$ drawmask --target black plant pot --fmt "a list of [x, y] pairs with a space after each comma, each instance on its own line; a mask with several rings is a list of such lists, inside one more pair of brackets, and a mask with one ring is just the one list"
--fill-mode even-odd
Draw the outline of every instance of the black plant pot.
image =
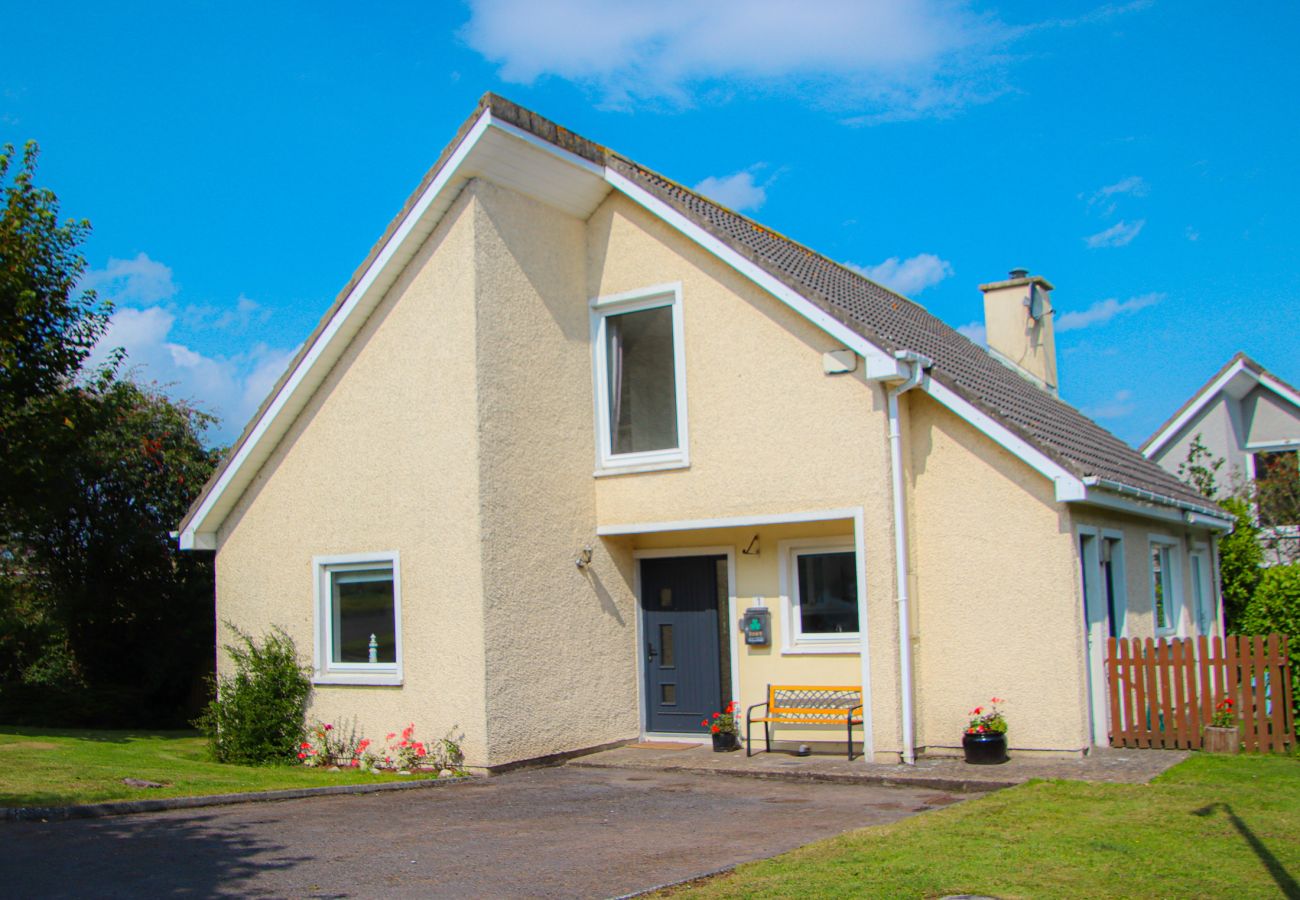
[[988, 765], [1008, 762], [1006, 733], [1002, 733], [984, 732], [986, 733], [967, 733], [963, 735], [963, 748], [966, 762], [970, 764]]
[[720, 733], [711, 734], [714, 752], [729, 752], [739, 750], [739, 744], [738, 735], [734, 733]]

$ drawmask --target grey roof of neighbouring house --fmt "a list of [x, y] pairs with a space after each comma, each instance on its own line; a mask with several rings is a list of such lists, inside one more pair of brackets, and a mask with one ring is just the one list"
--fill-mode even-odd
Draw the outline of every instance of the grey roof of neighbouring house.
[[194, 502], [180, 527], [186, 527], [242, 446], [249, 440], [274, 398], [427, 187], [436, 178], [484, 111], [557, 147], [623, 175], [882, 350], [919, 352], [934, 361], [930, 375], [1080, 478], [1094, 477], [1222, 516], [1226, 515], [1208, 500], [1068, 404], [1027, 381], [921, 306], [849, 269], [622, 156], [490, 92], [484, 96], [353, 275]]

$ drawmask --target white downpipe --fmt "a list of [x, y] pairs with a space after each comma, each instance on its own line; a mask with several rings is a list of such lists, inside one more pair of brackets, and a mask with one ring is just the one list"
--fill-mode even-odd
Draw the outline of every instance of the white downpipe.
[[903, 453], [898, 397], [902, 394], [918, 386], [923, 378], [926, 359], [912, 352], [901, 351], [896, 354], [897, 358], [910, 364], [907, 380], [886, 391], [889, 426], [889, 438], [895, 543], [900, 677], [900, 695], [903, 763], [907, 765], [915, 765], [911, 637], [910, 632], [910, 599], [908, 551], [904, 486]]

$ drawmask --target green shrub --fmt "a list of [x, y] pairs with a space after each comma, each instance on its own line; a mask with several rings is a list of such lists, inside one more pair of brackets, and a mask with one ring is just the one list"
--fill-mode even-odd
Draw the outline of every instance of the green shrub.
[[312, 689], [307, 669], [299, 664], [294, 641], [278, 627], [264, 637], [260, 645], [248, 635], [226, 622], [237, 637], [236, 644], [224, 646], [234, 665], [234, 673], [217, 679], [215, 697], [194, 724], [208, 736], [214, 758], [221, 762], [245, 764], [292, 763], [297, 761], [297, 753], [304, 734], [306, 705]]
[[1260, 581], [1242, 616], [1241, 634], [1268, 635], [1276, 632], [1288, 637], [1291, 662], [1293, 693], [1293, 721], [1300, 736], [1300, 563], [1273, 567], [1262, 571]]
[[1227, 629], [1229, 633], [1240, 634], [1258, 633], [1244, 627], [1242, 618], [1260, 581], [1264, 556], [1259, 540], [1259, 532], [1254, 522], [1253, 508], [1249, 498], [1234, 496], [1220, 500], [1220, 505], [1235, 516], [1235, 531], [1222, 537], [1219, 544], [1221, 590]]

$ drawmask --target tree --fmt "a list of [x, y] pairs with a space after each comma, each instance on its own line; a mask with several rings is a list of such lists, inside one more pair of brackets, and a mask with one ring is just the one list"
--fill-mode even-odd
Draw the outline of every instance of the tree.
[[7, 144], [0, 153], [0, 179], [5, 202], [0, 212], [0, 508], [30, 498], [30, 486], [50, 479], [49, 464], [72, 440], [82, 408], [80, 392], [70, 388], [107, 325], [111, 307], [99, 303], [93, 291], [78, 292], [77, 285], [86, 265], [77, 249], [91, 228], [86, 220], [60, 222], [58, 200], [52, 191], [33, 185], [39, 148], [31, 141], [24, 149], [19, 168], [11, 176], [16, 150]]
[[1220, 538], [1219, 551], [1221, 589], [1226, 629], [1231, 633], [1236, 633], [1243, 613], [1255, 592], [1264, 558], [1260, 543], [1249, 486], [1238, 485], [1229, 496], [1220, 497], [1217, 477], [1225, 461], [1212, 455], [1198, 433], [1193, 439], [1184, 462], [1179, 465], [1179, 477], [1234, 516], [1234, 531]]
[[203, 698], [189, 696], [211, 667], [214, 639], [211, 554], [180, 554], [169, 535], [216, 464], [217, 453], [203, 446], [202, 433], [215, 420], [187, 404], [172, 402], [156, 389], [117, 379], [118, 353], [97, 371], [86, 371], [86, 362], [105, 329], [110, 308], [76, 286], [86, 265], [78, 250], [90, 227], [85, 221], [59, 223], [57, 197], [33, 184], [37, 150], [28, 144], [19, 170], [10, 178], [14, 150], [6, 145], [0, 163], [5, 205], [0, 212], [0, 683], [0, 720], [41, 719], [50, 724], [147, 725], [184, 722]]

